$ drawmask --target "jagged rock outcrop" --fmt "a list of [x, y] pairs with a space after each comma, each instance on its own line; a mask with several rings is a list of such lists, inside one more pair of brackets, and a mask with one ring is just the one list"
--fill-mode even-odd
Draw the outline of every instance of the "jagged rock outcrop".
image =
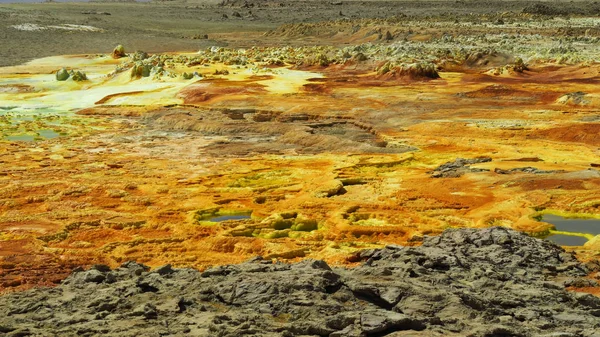
[[478, 158], [474, 158], [470, 159], [458, 158], [452, 162], [448, 162], [434, 169], [430, 176], [437, 178], [456, 178], [461, 176], [466, 173], [473, 172], [483, 172], [489, 170], [485, 169], [471, 168], [470, 165], [488, 162], [492, 161], [492, 159], [488, 157], [482, 157]]
[[295, 264], [277, 263], [258, 257], [241, 264], [216, 267], [202, 272], [191, 269], [174, 269], [167, 265], [151, 271], [144, 265], [129, 261], [115, 270], [97, 264], [87, 271], [77, 270], [57, 288], [36, 289], [0, 297], [0, 331], [8, 336], [47, 335], [76, 336], [158, 336], [162, 335], [193, 336], [385, 336], [558, 336], [598, 337], [600, 326], [600, 298], [591, 295], [566, 291], [565, 286], [581, 283], [597, 287], [597, 282], [583, 277], [600, 268], [597, 264], [583, 265], [557, 245], [503, 228], [448, 230], [439, 237], [426, 237], [421, 247], [389, 246], [385, 248], [358, 252], [354, 258], [365, 261], [361, 266], [349, 269], [331, 268], [323, 261], [307, 260]]

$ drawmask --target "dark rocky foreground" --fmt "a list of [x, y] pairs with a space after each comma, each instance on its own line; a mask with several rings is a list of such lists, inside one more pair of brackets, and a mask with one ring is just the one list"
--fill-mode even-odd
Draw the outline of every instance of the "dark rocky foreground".
[[191, 269], [175, 269], [165, 266], [149, 272], [147, 267], [129, 261], [113, 271], [103, 265], [74, 273], [57, 288], [32, 290], [0, 297], [0, 335], [14, 336], [345, 336], [505, 336], [600, 337], [600, 299], [592, 295], [565, 291], [568, 286], [597, 286], [597, 282], [584, 277], [600, 269], [597, 263], [582, 265], [570, 254], [553, 244], [502, 228], [448, 230], [440, 237], [427, 237], [421, 247], [390, 246], [384, 249], [364, 251], [356, 256], [366, 262], [353, 269], [331, 268], [323, 261], [307, 260], [296, 264], [274, 263], [257, 258], [242, 264], [217, 267], [201, 273]]

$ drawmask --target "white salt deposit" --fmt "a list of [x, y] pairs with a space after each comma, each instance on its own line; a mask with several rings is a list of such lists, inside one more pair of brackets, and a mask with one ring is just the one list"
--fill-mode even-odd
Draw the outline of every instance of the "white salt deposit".
[[15, 25], [11, 26], [12, 28], [23, 31], [38, 31], [45, 30], [46, 28], [42, 26], [36, 24], [28, 23], [22, 23], [24, 24]]
[[57, 29], [73, 31], [98, 32], [104, 31], [101, 29], [96, 27], [85, 25], [66, 24], [45, 26], [41, 26], [36, 24], [30, 23], [25, 23], [11, 26], [12, 28], [23, 31], [41, 31], [49, 29]]

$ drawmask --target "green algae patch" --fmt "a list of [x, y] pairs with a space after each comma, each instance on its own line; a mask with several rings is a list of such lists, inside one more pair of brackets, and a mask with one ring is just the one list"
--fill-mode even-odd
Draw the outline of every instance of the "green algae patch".
[[50, 129], [46, 129], [44, 130], [40, 130], [36, 133], [13, 134], [5, 136], [4, 138], [9, 141], [17, 141], [28, 142], [39, 141], [56, 138], [60, 136], [60, 134]]
[[40, 141], [75, 135], [89, 134], [95, 131], [102, 131], [108, 127], [111, 127], [110, 122], [96, 119], [91, 117], [79, 117], [74, 115], [69, 111], [60, 111], [48, 108], [41, 108], [31, 109], [25, 108], [25, 109], [6, 111], [0, 111], [0, 140], [19, 142], [29, 142]]
[[9, 141], [20, 141], [31, 142], [35, 140], [35, 136], [34, 135], [30, 135], [24, 134], [22, 135], [18, 135], [6, 136], [5, 139]]

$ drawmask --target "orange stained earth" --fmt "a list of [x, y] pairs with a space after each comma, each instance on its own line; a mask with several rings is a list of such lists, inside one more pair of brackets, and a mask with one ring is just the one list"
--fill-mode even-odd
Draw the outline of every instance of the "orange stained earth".
[[[438, 79], [381, 76], [360, 65], [298, 67], [287, 65], [252, 70], [223, 64], [192, 67], [202, 76], [188, 81], [178, 77], [160, 80], [132, 78], [126, 73], [106, 77], [118, 62], [109, 57], [69, 57], [68, 62], [88, 72], [89, 82], [55, 82], [53, 73], [68, 60], [57, 56], [21, 66], [1, 69], [0, 88], [15, 87], [0, 93], [3, 134], [0, 143], [0, 292], [57, 283], [76, 266], [102, 263], [114, 266], [131, 259], [152, 266], [167, 264], [204, 268], [211, 265], [241, 262], [255, 255], [292, 260], [307, 257], [323, 259], [334, 264], [345, 264], [355, 250], [394, 244], [419, 244], [424, 235], [437, 235], [447, 228], [504, 226], [535, 235], [545, 236], [552, 225], [534, 220], [541, 212], [594, 216], [600, 215], [600, 117], [600, 87], [590, 82], [590, 73], [598, 74], [600, 65], [566, 66], [535, 64], [524, 72], [500, 76], [468, 68], [439, 73]], [[593, 240], [581, 247], [570, 247], [583, 259], [597, 258], [600, 240]], [[489, 158], [438, 174], [437, 167], [460, 158], [468, 159]], [[215, 223], [211, 218], [230, 215], [239, 217]], [[215, 76], [215, 69], [229, 71]]]

